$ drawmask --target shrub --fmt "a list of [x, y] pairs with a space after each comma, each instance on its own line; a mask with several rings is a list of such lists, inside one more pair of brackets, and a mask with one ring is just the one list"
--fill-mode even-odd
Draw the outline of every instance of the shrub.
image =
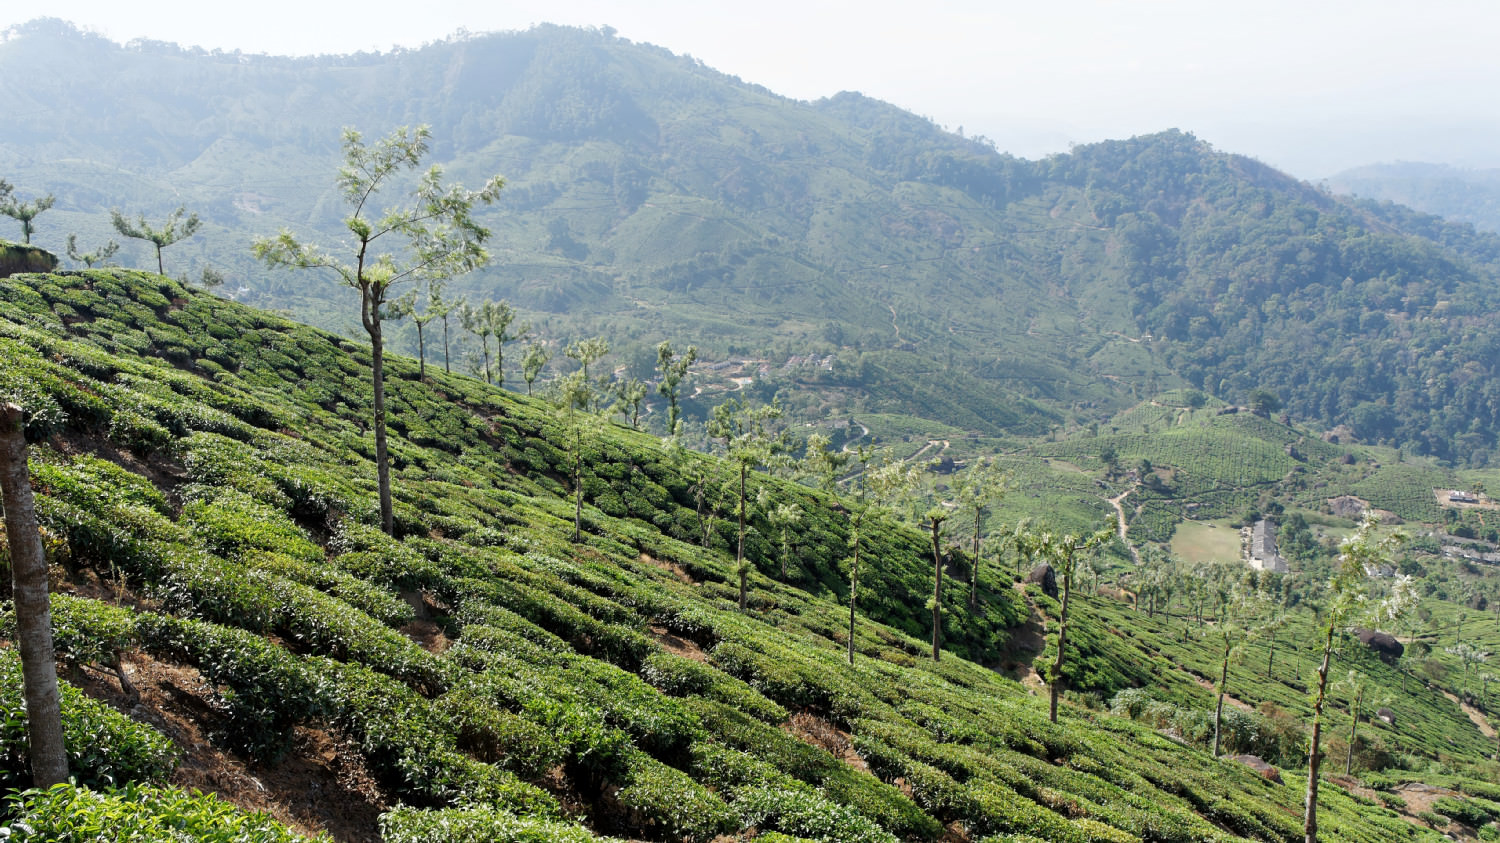
[[[201, 843], [292, 843], [307, 839], [293, 833], [262, 813], [248, 814], [210, 794], [190, 793], [173, 788], [134, 785], [101, 791], [61, 783], [46, 790], [30, 790], [13, 797], [12, 822], [0, 830], [0, 837], [19, 843], [89, 843], [106, 840], [116, 843], [154, 843], [158, 841], [197, 841]], [[315, 840], [330, 840], [321, 833]]]
[[[163, 783], [176, 765], [175, 749], [169, 739], [147, 725], [136, 722], [91, 698], [67, 683], [60, 682], [63, 733], [70, 777], [87, 786], [106, 786], [138, 781]], [[0, 650], [0, 787], [11, 788], [27, 787], [31, 782], [26, 708], [23, 697], [20, 661], [14, 649]]]
[[669, 767], [638, 751], [628, 750], [624, 760], [624, 785], [615, 793], [615, 799], [633, 815], [631, 825], [637, 828], [656, 828], [675, 839], [705, 840], [736, 828], [734, 815], [721, 799], [679, 770]]
[[834, 803], [817, 794], [802, 790], [780, 790], [764, 788], [752, 788], [740, 793], [733, 805], [742, 826], [771, 829], [822, 843], [897, 843], [898, 839], [852, 808]]
[[380, 816], [381, 839], [386, 843], [591, 843], [602, 840], [608, 843], [613, 838], [598, 838], [580, 826], [550, 820], [518, 817], [506, 811], [483, 807], [461, 809], [423, 810], [403, 806]]

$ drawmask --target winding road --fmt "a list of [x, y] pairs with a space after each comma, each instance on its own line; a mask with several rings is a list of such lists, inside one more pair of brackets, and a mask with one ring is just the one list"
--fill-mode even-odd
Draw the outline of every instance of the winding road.
[[1107, 500], [1115, 508], [1117, 519], [1117, 533], [1128, 549], [1135, 564], [1139, 566], [1141, 562], [1139, 554], [1134, 545], [1128, 541], [1128, 526], [1122, 502], [1139, 486], [1138, 482], [1120, 494]]

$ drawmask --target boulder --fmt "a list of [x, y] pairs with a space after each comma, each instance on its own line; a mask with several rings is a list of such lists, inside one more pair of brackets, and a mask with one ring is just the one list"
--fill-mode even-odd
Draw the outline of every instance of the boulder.
[[1278, 784], [1282, 783], [1282, 779], [1277, 768], [1257, 756], [1243, 754], [1230, 756], [1230, 760], [1240, 763], [1252, 769], [1268, 780]]
[[1368, 629], [1358, 628], [1353, 631], [1356, 638], [1365, 646], [1373, 651], [1384, 661], [1393, 662], [1401, 657], [1404, 652], [1404, 646], [1393, 636], [1388, 633]]
[[1048, 596], [1054, 599], [1058, 599], [1059, 593], [1056, 575], [1051, 565], [1046, 563], [1041, 563], [1032, 569], [1026, 578], [1026, 582], [1039, 584], [1043, 592]]
[[1385, 707], [1377, 708], [1376, 715], [1377, 718], [1388, 725], [1394, 727], [1396, 723], [1396, 714], [1389, 708]]

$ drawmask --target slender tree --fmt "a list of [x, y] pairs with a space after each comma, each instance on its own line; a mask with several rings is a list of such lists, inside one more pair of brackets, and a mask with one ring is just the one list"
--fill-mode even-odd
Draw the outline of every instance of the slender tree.
[[1213, 754], [1215, 758], [1219, 757], [1221, 750], [1222, 718], [1224, 701], [1227, 694], [1228, 671], [1231, 661], [1241, 653], [1246, 645], [1264, 631], [1265, 627], [1257, 622], [1266, 614], [1267, 602], [1258, 593], [1236, 590], [1225, 602], [1217, 618], [1216, 632], [1219, 637], [1221, 662], [1220, 671], [1216, 690], [1217, 694], [1214, 721]]
[[557, 382], [558, 390], [557, 395], [559, 403], [566, 408], [572, 456], [572, 480], [575, 502], [575, 530], [573, 540], [576, 544], [581, 542], [581, 521], [583, 497], [583, 449], [586, 437], [594, 433], [594, 417], [589, 408], [593, 404], [592, 384], [581, 371], [575, 371]]
[[732, 398], [714, 409], [709, 430], [711, 436], [722, 439], [730, 460], [738, 471], [738, 537], [736, 555], [736, 570], [739, 580], [739, 606], [742, 612], [747, 609], [747, 581], [750, 564], [744, 553], [747, 519], [747, 476], [750, 471], [768, 464], [787, 449], [784, 435], [771, 430], [769, 423], [782, 415], [778, 404], [753, 407], [737, 399]]
[[451, 317], [461, 309], [468, 302], [463, 298], [453, 301], [442, 298], [439, 290], [434, 290], [429, 307], [442, 322], [443, 330], [444, 373], [451, 373], [450, 334], [450, 325]]
[[779, 533], [781, 548], [781, 581], [786, 582], [789, 574], [789, 561], [795, 552], [796, 538], [795, 529], [802, 522], [803, 510], [797, 504], [789, 502], [772, 506], [768, 500], [762, 507], [767, 513], [768, 521]]
[[909, 494], [909, 490], [919, 483], [920, 474], [917, 468], [905, 461], [893, 459], [888, 449], [876, 450], [869, 446], [860, 446], [856, 453], [861, 468], [852, 480], [850, 544], [851, 548], [848, 657], [849, 663], [853, 665], [856, 624], [856, 601], [860, 571], [860, 555], [864, 525], [875, 508], [888, 508]]
[[1388, 563], [1399, 539], [1395, 537], [1378, 538], [1375, 532], [1379, 520], [1369, 513], [1357, 531], [1341, 543], [1336, 572], [1328, 587], [1328, 598], [1318, 623], [1318, 637], [1322, 647], [1313, 700], [1313, 719], [1310, 733], [1304, 819], [1304, 843], [1317, 843], [1317, 809], [1319, 774], [1322, 760], [1321, 739], [1329, 672], [1336, 636], [1358, 620], [1389, 621], [1397, 619], [1410, 603], [1413, 595], [1411, 580], [1407, 577], [1398, 577], [1389, 594], [1382, 600], [1370, 601], [1365, 593], [1367, 571]]
[[504, 357], [504, 347], [506, 343], [523, 339], [530, 334], [531, 326], [529, 322], [522, 322], [515, 326], [515, 320], [517, 313], [508, 301], [501, 300], [485, 310], [484, 318], [489, 322], [490, 332], [496, 337], [496, 361], [495, 384], [502, 387], [504, 383], [503, 361]]
[[484, 302], [477, 306], [465, 301], [459, 305], [458, 314], [461, 327], [478, 338], [480, 343], [482, 363], [482, 377], [488, 385], [494, 383], [490, 365], [489, 338], [493, 333], [493, 321], [487, 312], [494, 310], [495, 302]]
[[573, 342], [564, 351], [566, 356], [577, 361], [580, 365], [584, 380], [589, 380], [589, 366], [609, 353], [610, 348], [607, 340], [601, 337], [595, 337]]
[[627, 378], [616, 381], [613, 388], [619, 410], [626, 418], [632, 428], [639, 429], [639, 418], [640, 408], [647, 394], [646, 384], [635, 378]]
[[1053, 724], [1057, 722], [1059, 697], [1064, 678], [1065, 651], [1069, 620], [1070, 599], [1075, 568], [1080, 556], [1092, 551], [1112, 538], [1115, 533], [1110, 529], [1103, 529], [1087, 536], [1076, 534], [1050, 535], [1043, 539], [1044, 552], [1055, 564], [1061, 575], [1061, 603], [1058, 628], [1057, 652], [1048, 677], [1050, 696], [1049, 719]]
[[419, 379], [425, 380], [425, 339], [424, 330], [427, 324], [440, 315], [435, 306], [441, 307], [441, 296], [442, 280], [430, 279], [425, 286], [426, 301], [425, 306], [419, 306], [418, 290], [411, 290], [393, 302], [389, 310], [390, 318], [395, 319], [410, 317], [417, 330], [419, 345]]
[[959, 505], [973, 516], [972, 559], [970, 574], [968, 604], [971, 611], [977, 607], [979, 580], [979, 570], [982, 558], [981, 547], [983, 520], [989, 508], [998, 502], [1005, 494], [1008, 478], [993, 459], [982, 459], [963, 472], [957, 485], [957, 498]]
[[1344, 775], [1349, 776], [1352, 771], [1352, 760], [1357, 739], [1357, 730], [1362, 704], [1367, 688], [1366, 677], [1358, 671], [1350, 669], [1347, 678], [1337, 684], [1349, 693], [1350, 732], [1347, 744]]
[[[111, 209], [111, 221], [117, 232], [128, 238], [145, 240], [154, 245], [159, 274], [166, 275], [161, 250], [192, 235], [201, 227], [201, 221], [196, 213], [183, 218], [185, 207], [178, 206], [158, 228], [147, 221], [145, 214], [139, 214], [133, 223], [117, 209]], [[258, 244], [272, 241], [256, 240], [257, 257], [261, 254]], [[283, 236], [290, 239], [292, 235], [283, 231]]]
[[531, 342], [527, 347], [522, 360], [522, 367], [523, 377], [527, 385], [527, 394], [532, 395], [534, 382], [551, 358], [551, 350], [542, 342]]
[[67, 780], [67, 766], [61, 722], [59, 691], [51, 623], [47, 565], [34, 506], [24, 434], [24, 410], [13, 403], [0, 404], [0, 502], [4, 507], [6, 535], [9, 547], [13, 599], [17, 625], [17, 644], [20, 651], [30, 757], [34, 786], [42, 789]]
[[[55, 205], [55, 197], [51, 194], [28, 201], [22, 201], [15, 197], [10, 189], [0, 191], [0, 215], [8, 216], [21, 222], [24, 242], [29, 245], [31, 236], [35, 231], [35, 218]], [[11, 188], [7, 183], [6, 188]]]
[[66, 240], [66, 252], [69, 258], [84, 265], [88, 268], [92, 268], [97, 264], [103, 266], [118, 252], [120, 245], [115, 240], [109, 240], [106, 244], [91, 252], [81, 252], [77, 245], [76, 234], [70, 233]]
[[317, 246], [301, 242], [287, 229], [276, 237], [256, 239], [253, 250], [256, 257], [271, 266], [320, 269], [332, 272], [342, 283], [359, 293], [361, 323], [369, 336], [372, 348], [373, 416], [382, 529], [395, 533], [386, 434], [382, 325], [392, 290], [403, 284], [448, 278], [474, 269], [489, 260], [482, 245], [491, 233], [474, 221], [471, 214], [476, 203], [491, 203], [498, 195], [504, 181], [495, 175], [479, 191], [441, 185], [442, 169], [434, 165], [423, 174], [409, 195], [377, 216], [371, 205], [376, 195], [403, 172], [418, 168], [429, 150], [430, 130], [425, 126], [400, 128], [369, 146], [357, 130], [343, 130], [344, 165], [340, 169], [336, 183], [351, 209], [343, 224], [353, 237], [351, 262], [340, 261]]
[[679, 417], [678, 396], [680, 386], [690, 367], [697, 358], [697, 346], [690, 346], [681, 356], [675, 353], [669, 342], [664, 341], [657, 346], [657, 366], [661, 374], [661, 380], [658, 386], [658, 392], [668, 398], [669, 405], [668, 431], [673, 430]]

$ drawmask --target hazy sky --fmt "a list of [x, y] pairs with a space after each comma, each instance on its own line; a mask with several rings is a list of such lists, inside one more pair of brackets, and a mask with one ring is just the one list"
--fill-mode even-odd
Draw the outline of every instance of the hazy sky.
[[1252, 155], [1304, 178], [1318, 178], [1353, 165], [1398, 159], [1500, 167], [1500, 65], [1500, 4], [1486, 0], [1329, 0], [1120, 0], [962, 0], [830, 2], [823, 0], [758, 0], [731, 4], [704, 0], [485, 0], [321, 2], [278, 0], [217, 4], [171, 0], [51, 0], [46, 5], [7, 3], [0, 7], [0, 29], [41, 14], [63, 18], [122, 42], [141, 37], [197, 46], [283, 54], [334, 53], [419, 45], [465, 28], [473, 32], [522, 29], [539, 22], [614, 27], [622, 37], [660, 45], [788, 96], [811, 99], [857, 89], [967, 132], [989, 136], [1003, 149], [1032, 158], [1090, 141], [1175, 127], [1193, 132], [1224, 150]]

